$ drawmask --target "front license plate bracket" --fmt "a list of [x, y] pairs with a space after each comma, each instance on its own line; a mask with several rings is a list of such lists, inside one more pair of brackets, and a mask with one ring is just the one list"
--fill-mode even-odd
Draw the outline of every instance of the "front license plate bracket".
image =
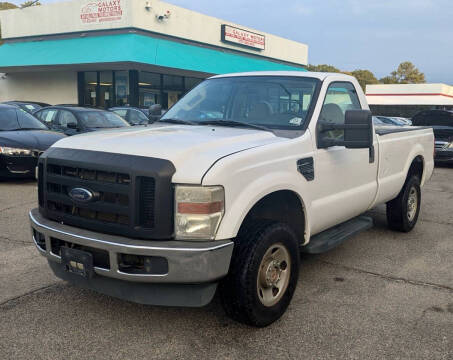
[[61, 256], [62, 264], [66, 271], [86, 278], [90, 278], [94, 275], [93, 256], [91, 253], [77, 249], [66, 247], [61, 247]]

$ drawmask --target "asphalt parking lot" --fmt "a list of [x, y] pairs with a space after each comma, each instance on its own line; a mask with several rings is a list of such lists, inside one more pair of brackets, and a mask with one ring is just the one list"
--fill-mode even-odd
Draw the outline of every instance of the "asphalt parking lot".
[[377, 224], [373, 229], [357, 236], [331, 252], [321, 255], [303, 255], [298, 287], [289, 309], [282, 319], [268, 328], [257, 329], [237, 324], [226, 317], [217, 298], [209, 306], [199, 309], [165, 308], [137, 305], [73, 287], [55, 278], [49, 269], [46, 260], [39, 255], [32, 244], [27, 215], [28, 210], [35, 207], [37, 194], [36, 183], [32, 181], [0, 182], [0, 340], [0, 359], [244, 359], [285, 358], [326, 359], [453, 359], [453, 168], [436, 168], [434, 176], [424, 189], [421, 217], [416, 229], [410, 234], [393, 233], [386, 228], [384, 208], [380, 207], [369, 212]]

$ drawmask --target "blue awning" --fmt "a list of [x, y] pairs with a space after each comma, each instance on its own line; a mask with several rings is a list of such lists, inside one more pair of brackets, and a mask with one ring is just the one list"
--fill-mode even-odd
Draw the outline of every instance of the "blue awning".
[[3, 72], [9, 68], [26, 67], [105, 63], [132, 62], [213, 74], [220, 74], [233, 72], [254, 71], [298, 70], [304, 71], [303, 67], [293, 66], [251, 56], [219, 50], [138, 34], [116, 34], [98, 36], [9, 43], [0, 46], [0, 68]]

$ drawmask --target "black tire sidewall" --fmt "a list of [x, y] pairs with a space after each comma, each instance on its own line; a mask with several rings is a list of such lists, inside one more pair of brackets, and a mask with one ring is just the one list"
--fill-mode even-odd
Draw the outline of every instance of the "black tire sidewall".
[[[298, 243], [295, 235], [286, 225], [277, 223], [269, 226], [260, 234], [256, 240], [256, 245], [249, 258], [250, 262], [248, 266], [244, 266], [243, 282], [246, 286], [246, 291], [251, 306], [248, 309], [250, 318], [255, 326], [266, 326], [272, 323], [282, 316], [286, 310], [292, 298], [296, 288], [298, 279], [300, 260]], [[280, 243], [286, 247], [291, 259], [290, 276], [289, 282], [286, 290], [279, 302], [272, 306], [268, 307], [264, 306], [260, 300], [257, 289], [257, 281], [260, 264], [267, 250], [272, 246]]]
[[[421, 205], [421, 196], [420, 181], [417, 176], [412, 176], [405, 185], [405, 188], [401, 198], [402, 219], [403, 223], [403, 227], [405, 231], [409, 231], [413, 229], [417, 223], [420, 211]], [[408, 200], [410, 191], [413, 187], [416, 189], [417, 195], [417, 206], [416, 213], [411, 222], [407, 217], [408, 207]]]

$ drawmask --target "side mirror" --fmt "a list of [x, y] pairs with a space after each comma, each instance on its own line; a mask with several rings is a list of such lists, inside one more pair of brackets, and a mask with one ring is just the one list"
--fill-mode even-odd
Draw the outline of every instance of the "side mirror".
[[[318, 126], [318, 144], [320, 148], [327, 148], [333, 146], [344, 146], [351, 149], [372, 148], [373, 144], [373, 131], [372, 116], [370, 110], [347, 110], [345, 114], [345, 123], [343, 124], [320, 123]], [[325, 133], [333, 130], [344, 130], [344, 139], [334, 139], [324, 136]]]
[[77, 123], [68, 123], [67, 126], [68, 129], [77, 130], [78, 128], [78, 127]]
[[155, 104], [149, 107], [149, 114], [152, 116], [159, 116], [160, 118], [161, 114], [162, 106], [159, 104]]

